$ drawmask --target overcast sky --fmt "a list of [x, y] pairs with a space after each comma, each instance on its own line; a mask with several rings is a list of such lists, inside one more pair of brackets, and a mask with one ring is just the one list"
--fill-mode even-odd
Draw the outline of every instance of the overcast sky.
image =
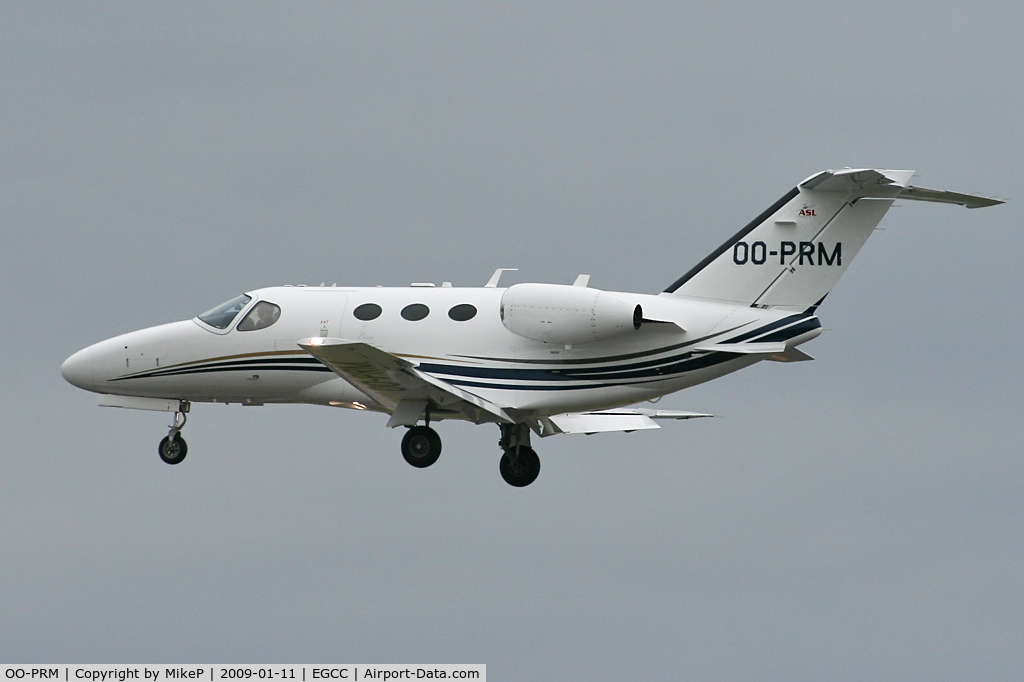
[[443, 457], [427, 471], [407, 466], [383, 417], [322, 408], [196, 405], [185, 431], [190, 447], [186, 463], [168, 468], [155, 455], [169, 415], [102, 408], [58, 374], [65, 356], [104, 337], [197, 314], [247, 289], [286, 283], [369, 285], [432, 281], [479, 287], [497, 266], [521, 268], [505, 280], [569, 283], [581, 272], [598, 288], [657, 293], [803, 178], [822, 169], [861, 166], [918, 169], [918, 185], [1011, 198], [1020, 194], [1024, 97], [1024, 15], [1017, 3], [591, 3], [8, 3], [0, 4], [0, 278], [6, 309], [0, 332], [0, 662], [485, 662], [493, 679], [1019, 680], [1024, 674], [1024, 496], [1020, 201], [980, 211], [915, 203], [892, 210], [819, 312], [828, 332], [805, 347], [816, 363], [765, 363], [663, 400], [659, 407], [712, 412], [722, 418], [669, 424], [658, 432], [548, 438], [537, 443], [544, 471], [529, 489], [512, 489], [498, 475], [497, 428], [445, 422]]

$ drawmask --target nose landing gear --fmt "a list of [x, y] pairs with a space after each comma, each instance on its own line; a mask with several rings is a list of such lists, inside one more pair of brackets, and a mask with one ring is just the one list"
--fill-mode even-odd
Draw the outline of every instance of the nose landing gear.
[[167, 436], [160, 441], [158, 448], [158, 453], [162, 461], [171, 465], [177, 464], [184, 460], [187, 454], [187, 445], [180, 433], [187, 420], [186, 414], [189, 407], [189, 403], [182, 401], [179, 411], [175, 412], [174, 419]]

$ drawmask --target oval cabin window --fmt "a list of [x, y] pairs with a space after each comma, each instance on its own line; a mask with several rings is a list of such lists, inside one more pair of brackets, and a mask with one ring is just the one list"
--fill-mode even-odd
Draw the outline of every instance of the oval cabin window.
[[472, 304], [460, 304], [453, 307], [449, 310], [448, 315], [452, 320], [459, 321], [466, 321], [472, 319], [477, 313], [477, 309]]
[[401, 316], [405, 319], [411, 321], [416, 321], [424, 319], [429, 313], [429, 308], [423, 304], [415, 303], [417, 304], [411, 304], [402, 309]]
[[354, 317], [360, 320], [367, 321], [375, 319], [381, 315], [382, 309], [379, 305], [372, 303], [366, 303], [355, 308], [353, 312]]

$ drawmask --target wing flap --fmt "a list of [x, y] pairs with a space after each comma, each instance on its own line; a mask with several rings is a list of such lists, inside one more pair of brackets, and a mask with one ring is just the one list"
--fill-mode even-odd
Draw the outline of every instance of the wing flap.
[[765, 354], [769, 355], [782, 354], [786, 353], [786, 346], [785, 342], [772, 343], [755, 343], [732, 343], [710, 344], [700, 345], [695, 348], [696, 351], [711, 352], [725, 352], [741, 354]]
[[661, 428], [654, 420], [669, 419], [686, 419], [712, 417], [710, 414], [667, 410], [658, 410], [639, 408], [623, 408], [581, 413], [566, 413], [543, 418], [553, 426], [550, 433], [541, 434], [546, 435], [553, 433], [575, 434], [573, 433], [629, 432], [637, 430], [654, 429]]
[[478, 396], [412, 367], [409, 372], [422, 381], [450, 395], [475, 408], [474, 412], [477, 416], [475, 420], [479, 421], [478, 411], [489, 413], [505, 423], [514, 423], [513, 419], [499, 406]]
[[661, 428], [650, 417], [643, 415], [583, 413], [567, 413], [547, 418], [557, 427], [558, 432], [567, 434], [584, 433], [588, 434], [605, 432], [630, 431]]

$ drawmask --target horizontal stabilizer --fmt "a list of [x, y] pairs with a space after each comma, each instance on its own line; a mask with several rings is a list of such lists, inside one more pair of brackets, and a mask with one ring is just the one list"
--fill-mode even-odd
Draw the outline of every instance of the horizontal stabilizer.
[[848, 192], [878, 186], [883, 187], [896, 184], [896, 180], [875, 169], [845, 169], [839, 171], [827, 170], [816, 174], [801, 183], [800, 187], [807, 190], [832, 191]]
[[732, 343], [710, 344], [697, 346], [694, 350], [705, 352], [725, 352], [743, 354], [765, 354], [770, 355], [786, 353], [786, 346], [785, 342], [779, 342], [777, 343]]
[[543, 420], [551, 423], [555, 428], [544, 434], [559, 433], [571, 434], [580, 433], [588, 434], [603, 432], [629, 432], [637, 430], [661, 428], [654, 420], [659, 419], [688, 419], [714, 416], [709, 414], [666, 410], [657, 410], [638, 408], [623, 408], [581, 413], [569, 413], [554, 415]]
[[976, 195], [965, 194], [940, 190], [935, 190], [911, 186], [907, 186], [897, 195], [897, 199], [903, 199], [928, 202], [962, 205], [970, 209], [988, 207], [1005, 203], [1005, 201]]

